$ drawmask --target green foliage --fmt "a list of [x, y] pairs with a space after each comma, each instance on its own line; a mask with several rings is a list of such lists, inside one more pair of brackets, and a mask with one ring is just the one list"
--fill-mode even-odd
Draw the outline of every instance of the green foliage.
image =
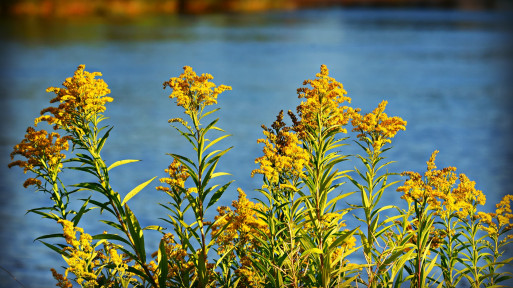
[[[512, 275], [505, 271], [513, 258], [505, 259], [504, 253], [511, 241], [512, 196], [508, 195], [498, 204], [495, 213], [478, 212], [478, 205], [484, 204], [484, 196], [464, 174], [455, 175], [453, 166], [436, 171], [434, 152], [423, 176], [415, 172], [403, 172], [409, 178], [397, 189], [397, 175], [386, 170], [394, 161], [386, 161], [385, 155], [396, 133], [405, 128], [407, 122], [398, 117], [390, 117], [384, 112], [387, 102], [381, 102], [375, 110], [364, 115], [346, 105], [351, 101], [341, 83], [330, 77], [324, 64], [314, 80], [306, 80], [298, 92], [299, 98], [306, 99], [297, 106], [297, 115], [288, 111], [293, 125], [284, 124], [282, 110], [270, 128], [263, 126], [263, 155], [254, 161], [260, 165], [251, 175], [262, 174], [262, 186], [258, 190], [256, 203], [250, 201], [241, 189], [232, 209], [222, 206], [217, 208], [218, 214], [214, 219], [207, 219], [207, 215], [229, 189], [233, 180], [220, 183], [218, 177], [231, 175], [217, 170], [220, 161], [232, 148], [216, 148], [230, 135], [216, 125], [219, 119], [212, 119], [219, 108], [209, 108], [217, 102], [217, 96], [232, 87], [214, 85], [210, 74], [198, 75], [188, 66], [179, 77], [172, 78], [163, 85], [172, 89], [170, 96], [188, 117], [168, 120], [174, 128], [190, 145], [191, 157], [169, 152], [172, 160], [157, 189], [167, 196], [168, 202], [159, 204], [169, 213], [161, 219], [163, 225], [142, 226], [130, 206], [156, 177], [135, 186], [132, 190], [119, 192], [111, 186], [110, 170], [139, 160], [128, 159], [106, 164], [101, 154], [114, 127], [103, 126], [105, 105], [113, 99], [106, 96], [110, 91], [97, 72], [89, 74], [81, 64], [73, 76], [64, 82], [64, 88], [48, 88], [57, 95], [51, 102], [59, 102], [60, 106], [45, 108], [34, 123], [47, 122], [59, 133], [29, 128], [24, 140], [13, 148], [12, 158], [19, 155], [25, 159], [12, 162], [9, 166], [18, 166], [33, 174], [24, 184], [48, 195], [55, 204], [28, 210], [62, 225], [62, 232], [39, 236], [36, 240], [63, 257], [66, 263], [64, 275], [52, 270], [58, 287], [71, 287], [75, 283], [82, 287], [321, 287], [419, 287], [453, 288], [468, 283], [473, 287], [500, 287]], [[109, 232], [91, 236], [78, 226], [95, 209], [100, 210], [101, 220]], [[408, 205], [406, 209], [380, 203], [384, 195], [396, 188]], [[363, 150], [361, 155], [347, 155], [344, 151], [351, 137], [346, 128], [350, 124], [357, 134], [355, 143]], [[162, 233], [157, 252], [147, 251], [147, 233]], [[62, 169], [74, 170], [77, 179], [88, 179], [78, 183], [64, 183], [59, 176]], [[346, 227], [351, 212], [360, 226]], [[67, 207], [76, 200], [82, 201], [77, 212]], [[357, 203], [343, 203], [352, 194], [359, 195]], [[345, 169], [346, 161], [355, 161], [354, 171]], [[70, 149], [67, 160], [63, 151]]]

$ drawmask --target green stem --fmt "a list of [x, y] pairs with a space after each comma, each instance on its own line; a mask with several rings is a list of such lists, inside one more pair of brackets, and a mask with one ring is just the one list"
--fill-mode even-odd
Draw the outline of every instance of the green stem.
[[[82, 137], [78, 137], [81, 143], [91, 155], [94, 160], [96, 173], [101, 185], [108, 194], [109, 203], [111, 206], [120, 225], [121, 225], [122, 231], [128, 238], [132, 247], [135, 247], [135, 242], [126, 225], [119, 210], [113, 200], [115, 193], [107, 180], [108, 176], [107, 166], [97, 150], [98, 140], [98, 130], [97, 126], [99, 122], [97, 117], [93, 117], [92, 137], [88, 139], [90, 141], [84, 141]], [[144, 270], [153, 287], [158, 287], [146, 265], [146, 259], [142, 259], [140, 252], [134, 248], [134, 251], [139, 259], [141, 266]]]

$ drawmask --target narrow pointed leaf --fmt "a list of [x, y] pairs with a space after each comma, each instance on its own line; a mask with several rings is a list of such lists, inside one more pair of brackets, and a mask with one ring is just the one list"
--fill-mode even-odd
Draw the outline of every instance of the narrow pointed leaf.
[[136, 187], [125, 196], [121, 204], [121, 206], [124, 206], [128, 200], [129, 200], [143, 189], [151, 182], [158, 176], [156, 176], [141, 184]]
[[125, 160], [123, 160], [117, 161], [110, 165], [107, 169], [107, 171], [109, 171], [114, 168], [116, 167], [130, 163], [137, 162], [141, 160], [127, 159]]

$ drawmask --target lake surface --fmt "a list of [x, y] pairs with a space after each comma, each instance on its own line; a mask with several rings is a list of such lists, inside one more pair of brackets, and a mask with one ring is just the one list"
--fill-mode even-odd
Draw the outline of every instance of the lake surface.
[[[388, 100], [387, 115], [399, 116], [408, 121], [407, 129], [394, 139], [394, 148], [387, 153], [388, 159], [398, 161], [389, 168], [393, 173], [408, 170], [423, 172], [430, 154], [436, 149], [440, 150], [437, 160], [438, 167], [455, 166], [469, 177], [487, 196], [486, 210], [491, 211], [504, 194], [513, 193], [511, 181], [513, 110], [511, 78], [512, 51], [510, 14], [498, 12], [475, 12], [428, 10], [352, 10], [333, 9], [244, 15], [213, 15], [197, 17], [173, 17], [115, 21], [69, 21], [2, 20], [2, 48], [0, 87], [2, 135], [0, 139], [0, 244], [2, 248], [0, 264], [27, 287], [53, 287], [54, 283], [49, 268], [63, 266], [63, 259], [33, 239], [43, 234], [60, 232], [53, 222], [25, 213], [29, 209], [49, 204], [44, 195], [22, 187], [25, 176], [20, 169], [6, 169], [12, 147], [22, 139], [26, 128], [47, 104], [52, 95], [44, 92], [48, 86], [58, 86], [73, 73], [79, 64], [86, 64], [86, 70], [102, 72], [115, 100], [107, 106], [108, 123], [115, 126], [102, 154], [108, 163], [123, 159], [140, 159], [144, 161], [112, 170], [113, 187], [124, 194], [140, 183], [155, 176], [163, 177], [170, 160], [166, 153], [189, 154], [191, 148], [167, 123], [168, 119], [181, 116], [181, 112], [168, 97], [170, 90], [162, 90], [162, 83], [180, 74], [184, 65], [192, 66], [197, 73], [212, 73], [216, 84], [230, 85], [234, 89], [219, 96], [219, 125], [232, 135], [221, 147], [235, 146], [220, 163], [219, 170], [231, 173], [236, 181], [221, 200], [220, 205], [228, 205], [237, 197], [236, 188], [242, 187], [250, 197], [259, 197], [253, 190], [260, 187], [260, 177], [250, 178], [250, 171], [256, 168], [253, 160], [261, 155], [262, 146], [255, 141], [262, 136], [260, 124], [270, 125], [280, 110], [294, 110], [299, 103], [296, 92], [304, 80], [314, 78], [321, 64], [327, 64], [331, 75], [343, 84], [355, 106], [368, 113], [384, 99]], [[164, 223], [157, 219], [166, 213], [156, 204], [167, 202], [163, 194], [153, 189], [156, 181], [130, 202], [143, 225]], [[402, 203], [399, 194], [392, 189], [383, 198], [383, 204]], [[0, 269], [0, 287], [17, 287], [16, 282]], [[101, 232], [105, 227], [95, 221], [81, 223], [92, 231]], [[149, 233], [148, 247], [155, 250], [158, 244], [158, 235]], [[78, 182], [73, 173], [66, 171], [67, 180]], [[350, 226], [358, 225], [349, 214], [346, 218]], [[346, 154], [360, 153], [352, 144]], [[344, 184], [345, 192], [355, 188]], [[347, 163], [350, 170], [356, 162]]]

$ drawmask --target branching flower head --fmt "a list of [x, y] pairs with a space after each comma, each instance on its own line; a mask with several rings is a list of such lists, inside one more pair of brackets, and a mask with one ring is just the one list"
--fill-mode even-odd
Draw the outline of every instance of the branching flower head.
[[476, 185], [475, 181], [471, 181], [465, 174], [461, 173], [458, 178], [459, 182], [458, 186], [454, 188], [447, 198], [444, 204], [449, 214], [451, 210], [457, 212], [459, 217], [462, 219], [467, 216], [471, 216], [475, 214], [475, 205], [484, 205], [486, 202], [486, 198], [482, 191], [476, 189], [475, 186]]
[[[49, 133], [44, 130], [36, 131], [33, 127], [29, 127], [24, 139], [19, 144], [15, 145], [12, 153], [10, 154], [12, 161], [17, 154], [23, 157], [27, 160], [17, 160], [12, 162], [8, 165], [9, 167], [18, 166], [24, 168], [24, 172], [31, 171], [37, 174], [49, 175], [53, 180], [62, 167], [62, 161], [66, 156], [62, 151], [70, 149], [69, 148], [68, 140], [70, 139], [68, 136], [62, 137], [56, 132]], [[34, 178], [30, 178], [25, 181], [24, 186], [25, 187], [32, 185], [41, 185], [41, 180]]]
[[[105, 96], [111, 92], [103, 79], [96, 79], [97, 76], [102, 76], [101, 72], [89, 72], [85, 71], [85, 65], [80, 65], [75, 72], [73, 77], [67, 78], [63, 84], [64, 88], [50, 87], [46, 91], [56, 93], [56, 97], [51, 100], [50, 103], [60, 102], [59, 107], [50, 107], [46, 108], [41, 111], [41, 116], [34, 121], [36, 125], [40, 122], [47, 122], [51, 125], [54, 125], [54, 129], [72, 130], [89, 122], [94, 116], [103, 112], [106, 110], [105, 105], [108, 102], [112, 102], [113, 98]], [[48, 112], [51, 115], [43, 115]]]
[[[58, 221], [63, 227], [63, 235], [68, 245], [63, 249], [66, 254], [64, 258], [68, 266], [63, 276], [52, 269], [52, 273], [54, 277], [58, 282], [57, 286], [64, 287], [72, 287], [69, 278], [69, 272], [75, 275], [74, 281], [82, 287], [99, 287], [99, 282], [106, 287], [111, 287], [116, 280], [112, 278], [106, 278], [102, 271], [106, 264], [114, 268], [108, 272], [112, 275], [117, 275], [116, 278], [122, 278], [131, 282], [136, 281], [134, 274], [127, 272], [128, 268], [128, 262], [133, 261], [125, 253], [119, 254], [117, 250], [119, 246], [103, 240], [104, 248], [96, 250], [97, 244], [93, 246], [93, 238], [81, 228], [75, 226], [73, 222], [62, 219]], [[77, 239], [77, 232], [80, 234]]]
[[[405, 193], [401, 198], [411, 202], [423, 203], [425, 200], [442, 218], [446, 218], [453, 213], [457, 213], [460, 218], [464, 218], [472, 213], [475, 204], [484, 205], [486, 201], [484, 194], [479, 190], [475, 189], [475, 182], [469, 180], [465, 174], [455, 175], [456, 167], [448, 167], [438, 170], [435, 163], [436, 156], [439, 152], [434, 150], [427, 164], [427, 170], [422, 177], [419, 173], [413, 172], [404, 172], [401, 174], [409, 176], [409, 179], [401, 186], [396, 190]], [[458, 179], [461, 182], [454, 188]]]
[[[239, 246], [247, 250], [254, 249], [257, 241], [254, 237], [259, 233], [258, 230], [263, 231], [267, 231], [268, 229], [267, 224], [257, 216], [256, 210], [261, 210], [265, 208], [260, 204], [256, 204], [247, 199], [246, 194], [239, 187], [238, 191], [239, 195], [237, 201], [233, 201], [232, 206], [236, 209], [232, 211], [229, 207], [222, 206], [217, 209], [219, 214], [215, 217], [216, 221], [212, 227], [212, 235], [216, 237], [216, 242], [219, 246], [218, 253], [222, 254], [235, 246], [236, 243], [240, 243]], [[226, 229], [222, 230], [223, 226]]]
[[307, 100], [302, 102], [297, 108], [297, 112], [301, 120], [294, 121], [294, 129], [304, 138], [307, 129], [317, 130], [320, 126], [322, 129], [335, 130], [340, 132], [347, 133], [346, 129], [341, 127], [347, 124], [354, 110], [351, 108], [342, 104], [351, 102], [351, 98], [346, 96], [347, 93], [342, 84], [329, 76], [329, 71], [326, 65], [322, 65], [319, 73], [316, 74], [316, 79], [303, 81], [303, 85], [310, 85], [311, 88], [305, 87], [297, 88], [298, 98], [304, 98]]
[[180, 163], [175, 157], [172, 162], [166, 170], [165, 168], [165, 172], [169, 174], [169, 177], [159, 179], [161, 183], [166, 183], [169, 187], [160, 186], [155, 189], [168, 193], [171, 189], [184, 188], [185, 182], [189, 176], [187, 172], [187, 168]]
[[391, 143], [391, 139], [401, 130], [406, 130], [405, 125], [406, 127], [407, 122], [397, 116], [389, 117], [384, 111], [388, 102], [383, 100], [373, 112], [363, 115], [356, 113], [352, 114], [353, 121], [352, 119], [353, 131], [361, 133], [356, 136], [361, 140], [372, 146], [375, 151], [379, 151], [386, 143]]
[[[74, 226], [73, 222], [61, 219], [57, 222], [62, 224], [63, 228], [63, 234], [66, 241], [70, 246], [65, 248], [69, 255], [69, 257], [64, 257], [69, 267], [66, 269], [65, 278], [67, 278], [69, 273], [73, 273], [76, 277], [76, 282], [80, 285], [87, 287], [94, 287], [94, 285], [98, 285], [97, 281], [97, 276], [94, 272], [95, 262], [93, 261], [96, 255], [92, 246], [91, 247], [92, 237], [88, 234], [84, 233], [83, 229]], [[80, 232], [80, 237], [78, 240], [75, 233]]]
[[[193, 276], [194, 270], [194, 265], [193, 260], [189, 259], [187, 251], [181, 244], [177, 244], [172, 233], [165, 233], [162, 239], [164, 243], [165, 251], [167, 256], [168, 262], [168, 272], [167, 279], [170, 280], [178, 276], [188, 275], [189, 276]], [[155, 280], [157, 280], [158, 272], [158, 265], [152, 260], [148, 268], [154, 273]], [[153, 252], [152, 257], [157, 257], [158, 251], [154, 253]]]
[[271, 129], [262, 124], [263, 134], [267, 137], [256, 142], [265, 144], [263, 151], [265, 155], [254, 160], [256, 164], [260, 164], [260, 168], [252, 171], [252, 176], [257, 173], [265, 176], [270, 183], [278, 183], [281, 175], [283, 177], [302, 177], [304, 165], [308, 164], [309, 154], [301, 146], [301, 142], [298, 138], [297, 134], [292, 131], [290, 127], [287, 127], [283, 121], [283, 111], [281, 111], [277, 117], [277, 120], [272, 124]]
[[[511, 207], [511, 201], [513, 201], [513, 195], [505, 195], [500, 202], [496, 205], [496, 209], [495, 213], [478, 212], [478, 216], [480, 219], [480, 228], [488, 233], [489, 235], [497, 237], [513, 229], [513, 213]], [[513, 239], [513, 234], [508, 237]]]
[[217, 103], [217, 96], [224, 91], [233, 89], [229, 86], [223, 85], [216, 87], [215, 83], [208, 81], [213, 79], [212, 75], [206, 73], [199, 76], [194, 72], [192, 68], [188, 66], [183, 67], [184, 72], [178, 77], [172, 77], [170, 80], [163, 83], [164, 89], [169, 86], [173, 91], [168, 98], [176, 98], [176, 102], [178, 106], [182, 106], [185, 110], [187, 114], [196, 113], [202, 110], [205, 106], [212, 105]]
[[261, 287], [262, 279], [253, 266], [253, 261], [258, 261], [252, 256], [252, 252], [256, 252], [260, 241], [257, 238], [260, 233], [268, 233], [269, 229], [267, 223], [260, 218], [256, 211], [263, 211], [264, 207], [260, 204], [256, 204], [247, 199], [246, 194], [239, 188], [238, 190], [239, 196], [237, 201], [233, 201], [232, 206], [236, 209], [232, 211], [229, 207], [218, 207], [218, 215], [215, 217], [216, 221], [212, 227], [212, 236], [216, 238], [216, 243], [218, 246], [218, 254], [223, 255], [227, 252], [233, 258], [237, 256], [240, 260], [240, 266], [236, 269], [235, 273], [243, 278], [244, 287]]

